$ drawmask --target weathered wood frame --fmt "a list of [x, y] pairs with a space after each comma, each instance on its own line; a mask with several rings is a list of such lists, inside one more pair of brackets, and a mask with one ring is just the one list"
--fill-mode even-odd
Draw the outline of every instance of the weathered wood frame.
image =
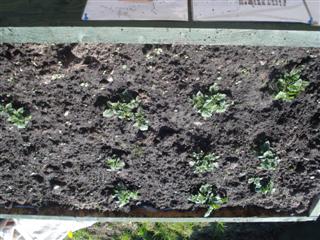
[[[143, 44], [147, 43], [162, 44], [194, 44], [219, 45], [279, 46], [294, 47], [320, 47], [320, 27], [311, 26], [306, 24], [266, 23], [194, 22], [178, 22], [154, 21], [142, 22], [136, 21], [84, 22], [80, 20], [82, 11], [86, 0], [33, 0], [27, 2], [23, 0], [3, 0], [0, 4], [0, 43], [72, 43], [76, 42], [87, 43], [130, 43]], [[308, 216], [268, 217], [248, 217], [178, 218], [155, 218], [93, 217], [87, 216], [83, 217], [16, 214], [12, 213], [0, 214], [0, 218], [49, 219], [57, 219], [105, 221], [120, 222], [134, 221], [165, 222], [281, 222], [314, 221], [320, 216], [320, 202], [318, 197]]]

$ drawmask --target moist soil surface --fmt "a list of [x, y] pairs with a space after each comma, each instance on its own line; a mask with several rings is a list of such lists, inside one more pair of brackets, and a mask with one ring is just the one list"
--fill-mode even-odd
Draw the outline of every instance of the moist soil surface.
[[[120, 214], [146, 215], [145, 211], [156, 217], [165, 212], [171, 216], [203, 216], [206, 207], [189, 202], [190, 195], [196, 194], [201, 185], [210, 184], [216, 187], [217, 193], [228, 197], [228, 202], [212, 214], [218, 216], [234, 215], [305, 214], [320, 191], [320, 49], [310, 49], [241, 47], [153, 45], [77, 45], [12, 45], [0, 45], [0, 100], [2, 105], [12, 103], [15, 108], [22, 107], [33, 117], [24, 129], [19, 129], [10, 123], [4, 115], [0, 115], [0, 198], [1, 212], [11, 212], [15, 209], [59, 209], [59, 216], [65, 211], [85, 211], [107, 215], [116, 212]], [[146, 131], [140, 131], [132, 121], [102, 117], [108, 101], [116, 101], [125, 89], [133, 96], [138, 96], [150, 128]], [[214, 82], [233, 104], [223, 113], [216, 113], [206, 120], [193, 108], [191, 97], [199, 91], [203, 92]], [[276, 80], [294, 68], [302, 69], [301, 79], [310, 81], [308, 87], [293, 101], [274, 100], [273, 86]], [[206, 173], [196, 173], [190, 164], [193, 152], [201, 152], [219, 154], [218, 168]], [[274, 171], [261, 170], [256, 148], [268, 140], [280, 161]], [[139, 192], [139, 197], [120, 209], [113, 195], [115, 187], [120, 185]], [[258, 193], [247, 183], [252, 176], [272, 180], [274, 190], [268, 194]], [[106, 165], [106, 159], [115, 154], [126, 164], [122, 170], [110, 171]]]

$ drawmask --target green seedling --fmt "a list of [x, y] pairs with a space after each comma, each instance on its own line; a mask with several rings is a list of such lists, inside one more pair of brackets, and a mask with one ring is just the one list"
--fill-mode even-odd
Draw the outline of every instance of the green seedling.
[[22, 107], [17, 109], [13, 108], [12, 103], [9, 103], [4, 106], [0, 104], [0, 114], [7, 116], [7, 120], [18, 128], [20, 129], [25, 128], [32, 117], [29, 115], [28, 117], [25, 112], [25, 111]]
[[273, 185], [273, 182], [270, 180], [264, 182], [263, 179], [264, 178], [257, 177], [253, 177], [248, 180], [248, 182], [249, 184], [254, 186], [254, 188], [255, 192], [265, 194], [263, 195], [270, 194], [274, 191]]
[[142, 131], [147, 131], [149, 127], [148, 126], [148, 120], [146, 120], [146, 119], [141, 109], [142, 108], [139, 108], [135, 115], [135, 121], [134, 126], [138, 128]]
[[112, 156], [112, 157], [106, 160], [106, 164], [109, 169], [113, 171], [117, 171], [123, 168], [124, 168], [125, 164], [120, 158], [115, 155]]
[[155, 48], [154, 50], [146, 54], [146, 59], [149, 60], [153, 59], [155, 57], [153, 56], [158, 56], [162, 54], [163, 52], [164, 51], [160, 48]]
[[139, 106], [139, 101], [138, 99], [134, 99], [127, 103], [125, 102], [119, 102], [121, 101], [116, 102], [112, 102], [108, 101], [107, 105], [107, 109], [103, 112], [103, 116], [106, 117], [111, 117], [115, 116], [119, 118], [120, 119], [129, 120], [133, 120], [134, 116], [134, 110], [138, 108]]
[[219, 166], [217, 161], [219, 158], [219, 156], [218, 156], [213, 153], [206, 154], [202, 151], [199, 152], [201, 153], [196, 153], [194, 152], [192, 156], [193, 157], [193, 161], [190, 162], [190, 165], [195, 168], [194, 172], [197, 173], [204, 173], [209, 172], [218, 167]]
[[296, 98], [301, 92], [305, 91], [305, 89], [309, 84], [309, 82], [301, 79], [301, 70], [299, 69], [294, 69], [289, 72], [290, 73], [285, 73], [284, 76], [279, 79], [278, 78], [277, 85], [278, 93], [273, 97], [277, 100], [279, 100], [290, 101]]
[[131, 191], [127, 189], [123, 186], [119, 186], [114, 190], [113, 199], [114, 197], [117, 201], [117, 205], [118, 203], [119, 208], [121, 208], [128, 204], [131, 200], [137, 200], [138, 198], [138, 192], [136, 191]]
[[260, 148], [260, 150], [258, 158], [259, 158], [261, 162], [260, 165], [260, 169], [267, 170], [275, 170], [278, 165], [279, 161], [280, 161], [278, 157], [270, 146], [270, 142], [268, 141], [266, 141]]
[[208, 93], [209, 94], [205, 94], [200, 91], [195, 95], [194, 95], [192, 99], [193, 107], [200, 113], [202, 117], [206, 118], [210, 118], [213, 114], [214, 113], [220, 113], [225, 112], [228, 107], [231, 103], [228, 103], [226, 98], [227, 98], [226, 94], [220, 93], [218, 88], [216, 84], [215, 84], [211, 86], [210, 87]]
[[147, 131], [149, 127], [148, 126], [149, 122], [146, 120], [141, 107], [140, 106], [140, 102], [139, 98], [128, 100], [128, 95], [124, 92], [122, 96], [120, 101], [114, 102], [108, 101], [106, 110], [103, 112], [103, 116], [109, 118], [116, 116], [117, 118], [129, 121], [135, 121], [134, 126], [138, 128], [142, 131]]
[[227, 197], [223, 197], [218, 194], [213, 186], [209, 184], [206, 184], [201, 186], [198, 192], [198, 194], [194, 195], [193, 194], [189, 200], [190, 201], [196, 204], [204, 205], [208, 206], [208, 209], [204, 216], [205, 217], [209, 217], [212, 212], [222, 207], [220, 206], [222, 205], [228, 202], [228, 201]]

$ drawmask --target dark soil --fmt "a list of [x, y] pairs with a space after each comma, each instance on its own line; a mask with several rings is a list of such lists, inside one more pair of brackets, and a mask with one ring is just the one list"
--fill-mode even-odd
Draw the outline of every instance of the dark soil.
[[[215, 212], [215, 216], [244, 215], [297, 214], [305, 214], [320, 190], [320, 49], [256, 48], [238, 47], [123, 45], [14, 45], [0, 45], [0, 100], [2, 104], [12, 102], [17, 107], [24, 107], [32, 116], [32, 120], [25, 129], [18, 129], [7, 121], [5, 117], [0, 116], [0, 204], [10, 211], [22, 206], [29, 209], [56, 209], [75, 210], [88, 210], [92, 214], [99, 212], [104, 215], [110, 215], [113, 210], [131, 212], [137, 215], [145, 215], [141, 209], [151, 212], [153, 216], [172, 210], [171, 215], [180, 216], [188, 214], [201, 216], [204, 210], [195, 211], [200, 208], [187, 200], [191, 194], [195, 194], [200, 185], [209, 183], [228, 196], [229, 201], [222, 209]], [[140, 97], [145, 115], [150, 123], [149, 131], [141, 132], [131, 122], [102, 116], [107, 100], [118, 98], [120, 93], [127, 89]], [[219, 87], [234, 103], [225, 113], [215, 114], [205, 121], [193, 108], [190, 97], [198, 91], [204, 89], [216, 82]], [[302, 67], [302, 78], [311, 82], [306, 90], [291, 102], [275, 101], [269, 90], [278, 77], [295, 67]], [[195, 174], [189, 163], [192, 159], [192, 152], [201, 150], [215, 153], [220, 156], [218, 169], [206, 174]], [[281, 160], [275, 171], [258, 170], [259, 162], [255, 151], [259, 144], [268, 139]], [[123, 209], [119, 209], [112, 195], [113, 190], [119, 183], [139, 192], [139, 201], [133, 201]], [[248, 179], [255, 176], [273, 179], [275, 190], [272, 194], [255, 193], [248, 184]], [[104, 161], [113, 154], [118, 154], [127, 165], [121, 172], [109, 172]], [[160, 48], [164, 51], [158, 55], [154, 53], [154, 48]]]

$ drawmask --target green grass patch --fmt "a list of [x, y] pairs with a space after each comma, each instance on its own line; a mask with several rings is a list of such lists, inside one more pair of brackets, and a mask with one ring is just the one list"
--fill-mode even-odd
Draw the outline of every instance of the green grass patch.
[[222, 238], [225, 228], [223, 223], [215, 223], [210, 225], [202, 223], [138, 223], [137, 229], [133, 230], [129, 230], [125, 232], [121, 235], [114, 239], [119, 240], [191, 240], [198, 240], [200, 235], [205, 233], [209, 234], [212, 238], [217, 240]]
[[201, 240], [216, 239], [214, 240], [224, 239], [226, 227], [224, 223], [153, 223], [147, 222], [145, 223], [127, 223], [123, 224], [119, 223], [98, 223], [91, 227], [86, 229], [82, 229], [72, 233], [72, 238], [65, 237], [65, 240], [73, 239], [74, 240]]
[[95, 237], [86, 229], [81, 229], [72, 233], [69, 233], [67, 237], [66, 236], [65, 240], [99, 240], [99, 239]]

